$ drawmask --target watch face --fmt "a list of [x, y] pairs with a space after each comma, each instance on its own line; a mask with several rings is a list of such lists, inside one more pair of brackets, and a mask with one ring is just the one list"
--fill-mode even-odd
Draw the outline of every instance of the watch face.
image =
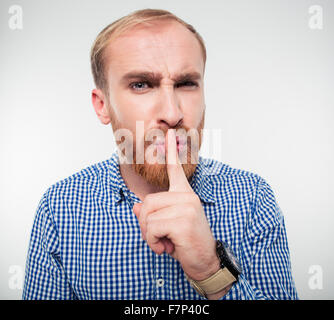
[[227, 267], [236, 277], [242, 272], [242, 270], [241, 266], [236, 257], [233, 253], [229, 245], [225, 242], [221, 242], [222, 245], [221, 246], [222, 255], [221, 257], [223, 265]]
[[226, 247], [224, 242], [225, 250], [227, 257], [234, 268], [237, 269], [238, 273], [241, 273], [242, 269], [241, 270], [241, 265], [239, 263], [237, 259], [233, 253], [231, 249], [227, 244]]

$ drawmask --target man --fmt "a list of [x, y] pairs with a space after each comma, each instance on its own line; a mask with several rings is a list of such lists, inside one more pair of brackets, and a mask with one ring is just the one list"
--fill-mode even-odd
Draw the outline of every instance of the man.
[[23, 299], [296, 299], [297, 295], [292, 278], [288, 246], [283, 218], [270, 187], [262, 178], [254, 174], [231, 168], [216, 161], [198, 157], [205, 112], [203, 81], [206, 57], [204, 42], [194, 28], [167, 11], [146, 9], [135, 12], [111, 24], [100, 33], [93, 46], [91, 56], [92, 69], [96, 87], [92, 93], [92, 101], [97, 115], [103, 124], [111, 123], [120, 151], [107, 160], [87, 168], [51, 186], [42, 197], [36, 214], [29, 247]]

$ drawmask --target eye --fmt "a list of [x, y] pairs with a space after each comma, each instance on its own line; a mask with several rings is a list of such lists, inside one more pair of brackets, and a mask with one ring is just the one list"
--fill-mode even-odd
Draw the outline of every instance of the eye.
[[129, 85], [130, 88], [135, 90], [136, 91], [141, 91], [147, 89], [149, 86], [150, 85], [146, 82], [134, 82]]
[[183, 81], [185, 82], [178, 83], [176, 86], [177, 88], [182, 86], [187, 87], [197, 87], [198, 85], [198, 84], [192, 81]]

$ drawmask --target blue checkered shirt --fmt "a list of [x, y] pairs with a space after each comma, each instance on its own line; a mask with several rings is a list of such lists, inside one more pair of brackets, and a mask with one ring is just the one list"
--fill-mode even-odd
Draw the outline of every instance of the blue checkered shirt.
[[[23, 295], [23, 299], [200, 299], [204, 299], [189, 284], [179, 262], [167, 254], [156, 255], [142, 238], [138, 221], [132, 210], [133, 204], [141, 201], [126, 185], [120, 173], [117, 152], [110, 159], [93, 165], [51, 186], [41, 198], [34, 220], [27, 257]], [[200, 199], [214, 237], [228, 243], [242, 266], [243, 271], [238, 281], [222, 299], [298, 299], [292, 276], [288, 245], [283, 217], [270, 186], [258, 175], [232, 168], [215, 160], [201, 158], [191, 181], [191, 186]]]

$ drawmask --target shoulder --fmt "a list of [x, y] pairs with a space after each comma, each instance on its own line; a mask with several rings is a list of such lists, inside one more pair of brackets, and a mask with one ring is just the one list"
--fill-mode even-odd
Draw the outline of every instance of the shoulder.
[[50, 188], [53, 189], [61, 188], [63, 186], [75, 184], [94, 182], [97, 179], [107, 173], [110, 167], [110, 159], [109, 159], [91, 165], [86, 167], [64, 179], [60, 180], [51, 186]]
[[54, 207], [64, 200], [68, 202], [86, 199], [88, 194], [99, 193], [105, 184], [106, 179], [109, 177], [109, 172], [113, 170], [113, 165], [111, 159], [108, 159], [103, 161], [90, 165], [80, 170], [65, 178], [58, 181], [50, 186], [43, 195], [43, 199], [49, 206]]
[[274, 199], [274, 194], [271, 187], [263, 177], [256, 173], [241, 169], [232, 167], [229, 165], [213, 159], [203, 158], [201, 156], [197, 173], [197, 174], [211, 185], [210, 187], [213, 191], [215, 190], [217, 194], [221, 196], [225, 195], [228, 199], [241, 196], [247, 199], [254, 204], [263, 197], [269, 196]]
[[201, 175], [208, 176], [212, 179], [216, 180], [217, 182], [221, 180], [222, 181], [232, 180], [249, 182], [250, 183], [258, 183], [265, 180], [261, 176], [256, 173], [241, 169], [231, 167], [230, 165], [226, 164], [214, 159], [204, 158], [200, 157], [200, 169]]
[[217, 198], [221, 198], [225, 204], [230, 203], [233, 205], [238, 202], [244, 205], [248, 202], [252, 220], [257, 226], [258, 231], [265, 227], [278, 225], [282, 223], [283, 215], [277, 202], [272, 188], [265, 179], [258, 174], [244, 170], [235, 168], [214, 159], [205, 159], [201, 158], [200, 164], [202, 173], [208, 176], [211, 184], [211, 189]]

